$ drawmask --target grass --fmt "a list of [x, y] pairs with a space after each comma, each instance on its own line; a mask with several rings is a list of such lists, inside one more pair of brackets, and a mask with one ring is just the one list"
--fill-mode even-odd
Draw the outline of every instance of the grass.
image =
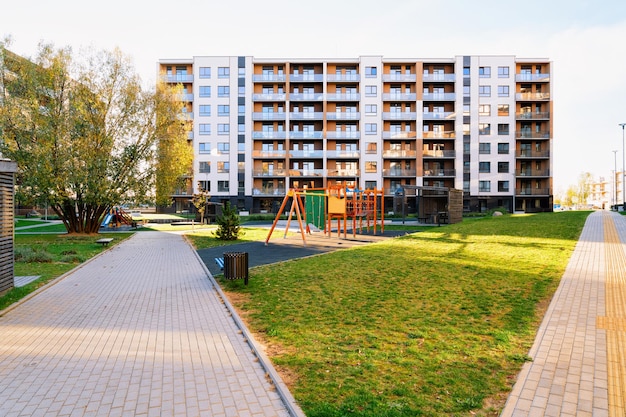
[[268, 354], [308, 416], [439, 416], [498, 415], [515, 377], [524, 362], [544, 310], [557, 286], [589, 212], [565, 212], [483, 218], [438, 228], [430, 228], [404, 237], [362, 247], [252, 269], [248, 287], [239, 281], [225, 281], [220, 283], [256, 337], [266, 345]]
[[[17, 287], [0, 296], [0, 311], [70, 270], [106, 249], [95, 243], [96, 237], [90, 236], [79, 236], [48, 234], [16, 234], [14, 239], [15, 253], [14, 276], [41, 276], [36, 280], [23, 287]], [[132, 234], [130, 233], [116, 233], [112, 245], [121, 241]]]

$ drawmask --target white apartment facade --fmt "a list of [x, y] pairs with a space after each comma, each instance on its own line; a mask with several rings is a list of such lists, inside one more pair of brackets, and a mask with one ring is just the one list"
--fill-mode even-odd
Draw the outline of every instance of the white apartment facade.
[[161, 59], [158, 64], [160, 80], [183, 85], [186, 117], [193, 126], [189, 139], [194, 149], [193, 172], [185, 189], [178, 190], [174, 197], [176, 210], [184, 209], [192, 194], [207, 190], [214, 202], [228, 202], [251, 213], [278, 208], [289, 188], [320, 188], [340, 183], [365, 189], [383, 189], [390, 203], [397, 189], [416, 187], [443, 187], [463, 190], [465, 211], [482, 211], [497, 207], [519, 212], [552, 211], [552, 62], [546, 59], [529, 59], [512, 56], [458, 56], [446, 59], [388, 59], [381, 56], [363, 56], [345, 59], [271, 59], [246, 56], [198, 56], [188, 59]]

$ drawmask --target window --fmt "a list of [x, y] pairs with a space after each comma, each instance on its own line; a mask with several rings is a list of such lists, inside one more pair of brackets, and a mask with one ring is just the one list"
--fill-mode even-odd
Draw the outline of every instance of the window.
[[479, 67], [479, 77], [482, 78], [490, 78], [491, 76], [491, 67]]
[[199, 191], [210, 192], [210, 181], [198, 181], [198, 183], [197, 183]]
[[470, 75], [470, 67], [464, 67], [463, 70], [463, 76], [464, 78], [468, 78]]
[[218, 181], [218, 192], [228, 192], [229, 190], [229, 181]]
[[509, 173], [509, 162], [498, 162], [498, 173]]
[[238, 115], [244, 115], [245, 113], [245, 105], [239, 105], [238, 108]]
[[491, 187], [490, 181], [479, 181], [479, 192], [490, 192], [490, 185]]
[[465, 123], [464, 125], [463, 123], [463, 135], [470, 135], [470, 125], [469, 123]]
[[199, 97], [211, 97], [211, 86], [200, 86], [199, 89]]
[[365, 166], [365, 172], [368, 173], [376, 173], [377, 171], [377, 162], [375, 161], [366, 161]]
[[227, 161], [218, 161], [217, 164], [217, 172], [220, 173], [229, 173], [230, 165], [231, 164]]
[[366, 67], [365, 70], [365, 77], [368, 78], [375, 78], [377, 75], [377, 67]]
[[204, 161], [200, 161], [199, 164], [199, 172], [202, 173], [210, 173], [210, 162]]
[[204, 78], [206, 79], [211, 78], [211, 68], [209, 67], [200, 67], [199, 70], [199, 78]]
[[491, 134], [490, 129], [490, 124], [488, 123], [480, 123], [479, 126], [479, 135], [489, 135]]
[[377, 181], [365, 181], [365, 189], [367, 190], [371, 190], [376, 189], [377, 185]]
[[218, 116], [229, 116], [230, 112], [230, 106], [228, 105], [218, 105]]
[[210, 144], [205, 142], [200, 142], [199, 145], [199, 153], [201, 154], [205, 154], [210, 153]]
[[377, 153], [377, 143], [375, 142], [367, 142], [366, 147], [366, 153], [370, 154], [375, 153]]
[[509, 124], [498, 124], [498, 135], [509, 135]]
[[218, 135], [228, 135], [230, 132], [230, 125], [228, 124], [218, 124]]
[[491, 86], [479, 86], [479, 96], [484, 97], [490, 97], [491, 95]]
[[245, 95], [245, 86], [239, 86], [238, 89], [238, 96], [240, 97], [244, 97]]
[[479, 115], [482, 116], [490, 116], [491, 113], [490, 108], [491, 110], [491, 106], [487, 104], [482, 104], [484, 105], [479, 105]]
[[365, 134], [376, 134], [377, 132], [377, 124], [375, 123], [366, 123], [365, 126]]
[[468, 104], [464, 104], [463, 107], [463, 116], [469, 116], [470, 114], [470, 105]]
[[491, 152], [491, 144], [489, 143], [479, 143], [479, 154], [490, 154]]
[[245, 132], [245, 124], [238, 124], [238, 134], [244, 134]]
[[211, 116], [211, 105], [200, 105], [199, 108], [199, 115], [202, 116]]
[[509, 114], [509, 105], [507, 104], [499, 104], [498, 107], [498, 116], [508, 116]]
[[245, 143], [238, 143], [238, 153], [244, 153], [245, 151]]
[[509, 190], [509, 181], [498, 181], [498, 192], [508, 192]]
[[230, 144], [227, 142], [219, 142], [217, 145], [217, 149], [219, 154], [228, 154], [230, 151]]
[[498, 143], [498, 154], [509, 154], [509, 144], [507, 143]]
[[230, 68], [228, 67], [218, 67], [218, 78], [228, 78], [230, 75]]
[[365, 105], [365, 114], [368, 115], [376, 115], [377, 113], [377, 105], [375, 104], [368, 104], [370, 105]]
[[498, 97], [508, 97], [509, 95], [509, 86], [507, 85], [499, 85], [498, 88]]
[[490, 173], [490, 162], [479, 162], [479, 173]]
[[228, 86], [218, 86], [218, 97], [229, 97], [230, 93], [230, 87]]
[[377, 86], [365, 86], [365, 96], [368, 97], [376, 97], [377, 95]]
[[498, 67], [498, 78], [509, 78], [509, 67], [507, 66], [503, 67]]
[[465, 97], [469, 97], [470, 95], [470, 86], [463, 86], [463, 96]]
[[199, 123], [199, 134], [202, 135], [210, 135], [211, 133], [211, 124], [205, 124], [201, 123], [200, 125]]

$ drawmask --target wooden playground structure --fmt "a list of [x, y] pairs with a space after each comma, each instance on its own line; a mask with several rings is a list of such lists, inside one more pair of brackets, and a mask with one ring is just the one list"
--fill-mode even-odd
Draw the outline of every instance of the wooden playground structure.
[[325, 188], [291, 189], [287, 192], [265, 241], [266, 246], [277, 224], [291, 199], [291, 204], [284, 233], [285, 238], [292, 220], [295, 215], [303, 242], [306, 246], [306, 234], [311, 234], [311, 226], [323, 231], [327, 237], [331, 237], [333, 220], [337, 220], [337, 236], [346, 238], [349, 222], [351, 222], [353, 237], [358, 233], [362, 233], [364, 222], [368, 232], [373, 228], [373, 234], [376, 234], [379, 221], [382, 234], [384, 230], [384, 199], [383, 190], [377, 189], [362, 190], [349, 188], [344, 185], [336, 185]]

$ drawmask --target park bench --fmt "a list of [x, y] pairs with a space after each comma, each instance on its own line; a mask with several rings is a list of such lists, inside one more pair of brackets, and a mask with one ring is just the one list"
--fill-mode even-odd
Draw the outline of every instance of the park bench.
[[222, 271], [224, 268], [224, 258], [216, 257], [215, 260], [216, 263], [220, 268]]
[[94, 243], [100, 244], [104, 246], [108, 246], [109, 243], [113, 241], [113, 238], [103, 238], [96, 240], [96, 242]]

